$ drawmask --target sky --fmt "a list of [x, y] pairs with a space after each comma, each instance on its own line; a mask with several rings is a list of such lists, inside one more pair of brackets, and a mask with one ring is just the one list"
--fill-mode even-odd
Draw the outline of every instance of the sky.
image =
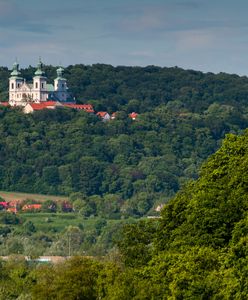
[[163, 67], [178, 67], [216, 73], [222, 72], [248, 75], [248, 20], [247, 16], [248, 6], [248, 0], [85, 0], [0, 0], [0, 65], [11, 68], [13, 63], [17, 59], [21, 67], [35, 66], [40, 56], [45, 64], [69, 66], [80, 63], [88, 65], [102, 63], [114, 65], [140, 66], [155, 65]]

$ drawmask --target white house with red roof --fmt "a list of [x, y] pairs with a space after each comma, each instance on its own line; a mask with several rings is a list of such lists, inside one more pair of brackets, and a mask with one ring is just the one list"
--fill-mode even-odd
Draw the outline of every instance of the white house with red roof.
[[133, 112], [129, 114], [129, 116], [132, 120], [136, 120], [137, 116], [138, 118], [138, 113], [134, 112]]
[[25, 114], [32, 113], [35, 111], [46, 109], [54, 109], [58, 107], [64, 107], [62, 106], [64, 105], [57, 101], [44, 101], [46, 102], [36, 103], [29, 103], [24, 107], [23, 111]]
[[98, 111], [96, 115], [102, 119], [103, 121], [107, 121], [110, 120], [110, 114], [109, 116], [108, 112], [100, 111], [99, 113]]

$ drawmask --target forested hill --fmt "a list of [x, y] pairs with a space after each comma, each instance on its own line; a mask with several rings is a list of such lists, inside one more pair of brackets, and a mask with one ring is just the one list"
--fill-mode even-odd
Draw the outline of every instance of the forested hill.
[[[140, 67], [115, 67], [97, 64], [92, 66], [77, 65], [66, 68], [65, 77], [69, 79], [69, 84], [78, 101], [94, 104], [95, 110], [118, 111], [117, 118], [105, 123], [93, 115], [68, 109], [61, 109], [53, 111], [40, 111], [30, 115], [25, 115], [19, 111], [1, 107], [0, 113], [0, 189], [4, 190], [68, 195], [80, 191], [86, 216], [102, 214], [106, 217], [139, 216], [152, 212], [156, 205], [166, 202], [184, 183], [197, 176], [197, 171], [202, 162], [219, 147], [226, 133], [238, 133], [248, 126], [248, 78], [234, 75], [204, 73], [193, 71], [186, 71], [178, 68]], [[0, 91], [7, 91], [9, 73], [6, 68], [0, 68]], [[55, 67], [46, 66], [45, 70], [49, 80], [55, 77]], [[31, 80], [35, 69], [30, 67], [22, 72], [24, 77]], [[128, 113], [133, 111], [140, 113], [138, 119], [134, 121], [128, 118]], [[2, 92], [2, 101], [7, 93]]]
[[[126, 110], [130, 112], [134, 110], [141, 113], [152, 110], [156, 107], [162, 104], [166, 104], [170, 101], [177, 101], [177, 108], [185, 109], [191, 112], [203, 112], [214, 102], [220, 104], [231, 105], [240, 108], [247, 105], [248, 101], [248, 78], [222, 73], [216, 75], [212, 73], [204, 73], [192, 70], [184, 70], [176, 67], [172, 68], [163, 68], [154, 66], [140, 67], [128, 67], [122, 66], [114, 67], [110, 65], [96, 64], [91, 66], [81, 65], [68, 66], [65, 70], [65, 76], [68, 80], [68, 84], [73, 94], [79, 102], [89, 102], [89, 100], [94, 100], [96, 110], [106, 110], [110, 111], [122, 110]], [[0, 68], [0, 93], [1, 100], [7, 100], [8, 80], [9, 72], [7, 68]], [[56, 76], [56, 67], [46, 65], [44, 69], [50, 83]], [[26, 80], [31, 81], [35, 70], [32, 66], [21, 71]]]

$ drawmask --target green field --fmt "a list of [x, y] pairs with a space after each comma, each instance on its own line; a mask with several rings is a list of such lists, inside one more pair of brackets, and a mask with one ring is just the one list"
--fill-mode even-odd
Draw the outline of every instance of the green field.
[[[50, 232], [56, 233], [56, 232], [60, 233], [69, 226], [75, 226], [83, 228], [87, 231], [94, 229], [96, 224], [100, 219], [99, 217], [88, 218], [86, 219], [82, 216], [75, 213], [21, 213], [17, 215], [24, 221], [22, 222], [30, 221], [33, 223], [37, 231], [40, 231], [45, 233]], [[127, 223], [131, 222], [131, 223], [135, 221], [135, 219], [132, 218], [124, 220], [106, 220], [108, 225], [112, 225], [120, 223]]]
[[[75, 213], [20, 213], [19, 216], [27, 221], [32, 221], [38, 231], [47, 232], [51, 231], [54, 232], [59, 232], [63, 231], [66, 227], [71, 226], [83, 226], [86, 230], [94, 228], [94, 226], [98, 218], [93, 218], [85, 219], [81, 216]], [[112, 220], [108, 222], [114, 222], [114, 220]]]
[[28, 193], [14, 192], [0, 191], [0, 196], [7, 201], [14, 201], [12, 200], [22, 201], [28, 199], [30, 199], [38, 201], [52, 200], [57, 201], [64, 201], [69, 199], [68, 197], [64, 196], [43, 195], [39, 194], [32, 194]]

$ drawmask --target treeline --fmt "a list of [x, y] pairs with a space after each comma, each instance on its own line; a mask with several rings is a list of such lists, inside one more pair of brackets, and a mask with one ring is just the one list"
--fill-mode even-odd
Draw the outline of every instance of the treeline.
[[236, 136], [232, 134], [228, 135], [220, 149], [201, 168], [199, 179], [188, 183], [165, 207], [162, 213], [162, 218], [158, 220], [141, 221], [136, 224], [129, 224], [124, 227], [121, 235], [116, 241], [118, 249], [111, 252], [105, 261], [90, 260], [76, 257], [63, 264], [55, 266], [44, 266], [34, 265], [30, 267], [25, 262], [11, 261], [1, 264], [1, 293], [2, 299], [44, 299], [106, 299], [110, 300], [157, 299], [246, 299], [248, 292], [247, 266], [248, 262], [247, 244], [248, 240], [247, 204], [248, 172], [248, 130], [244, 135]]

